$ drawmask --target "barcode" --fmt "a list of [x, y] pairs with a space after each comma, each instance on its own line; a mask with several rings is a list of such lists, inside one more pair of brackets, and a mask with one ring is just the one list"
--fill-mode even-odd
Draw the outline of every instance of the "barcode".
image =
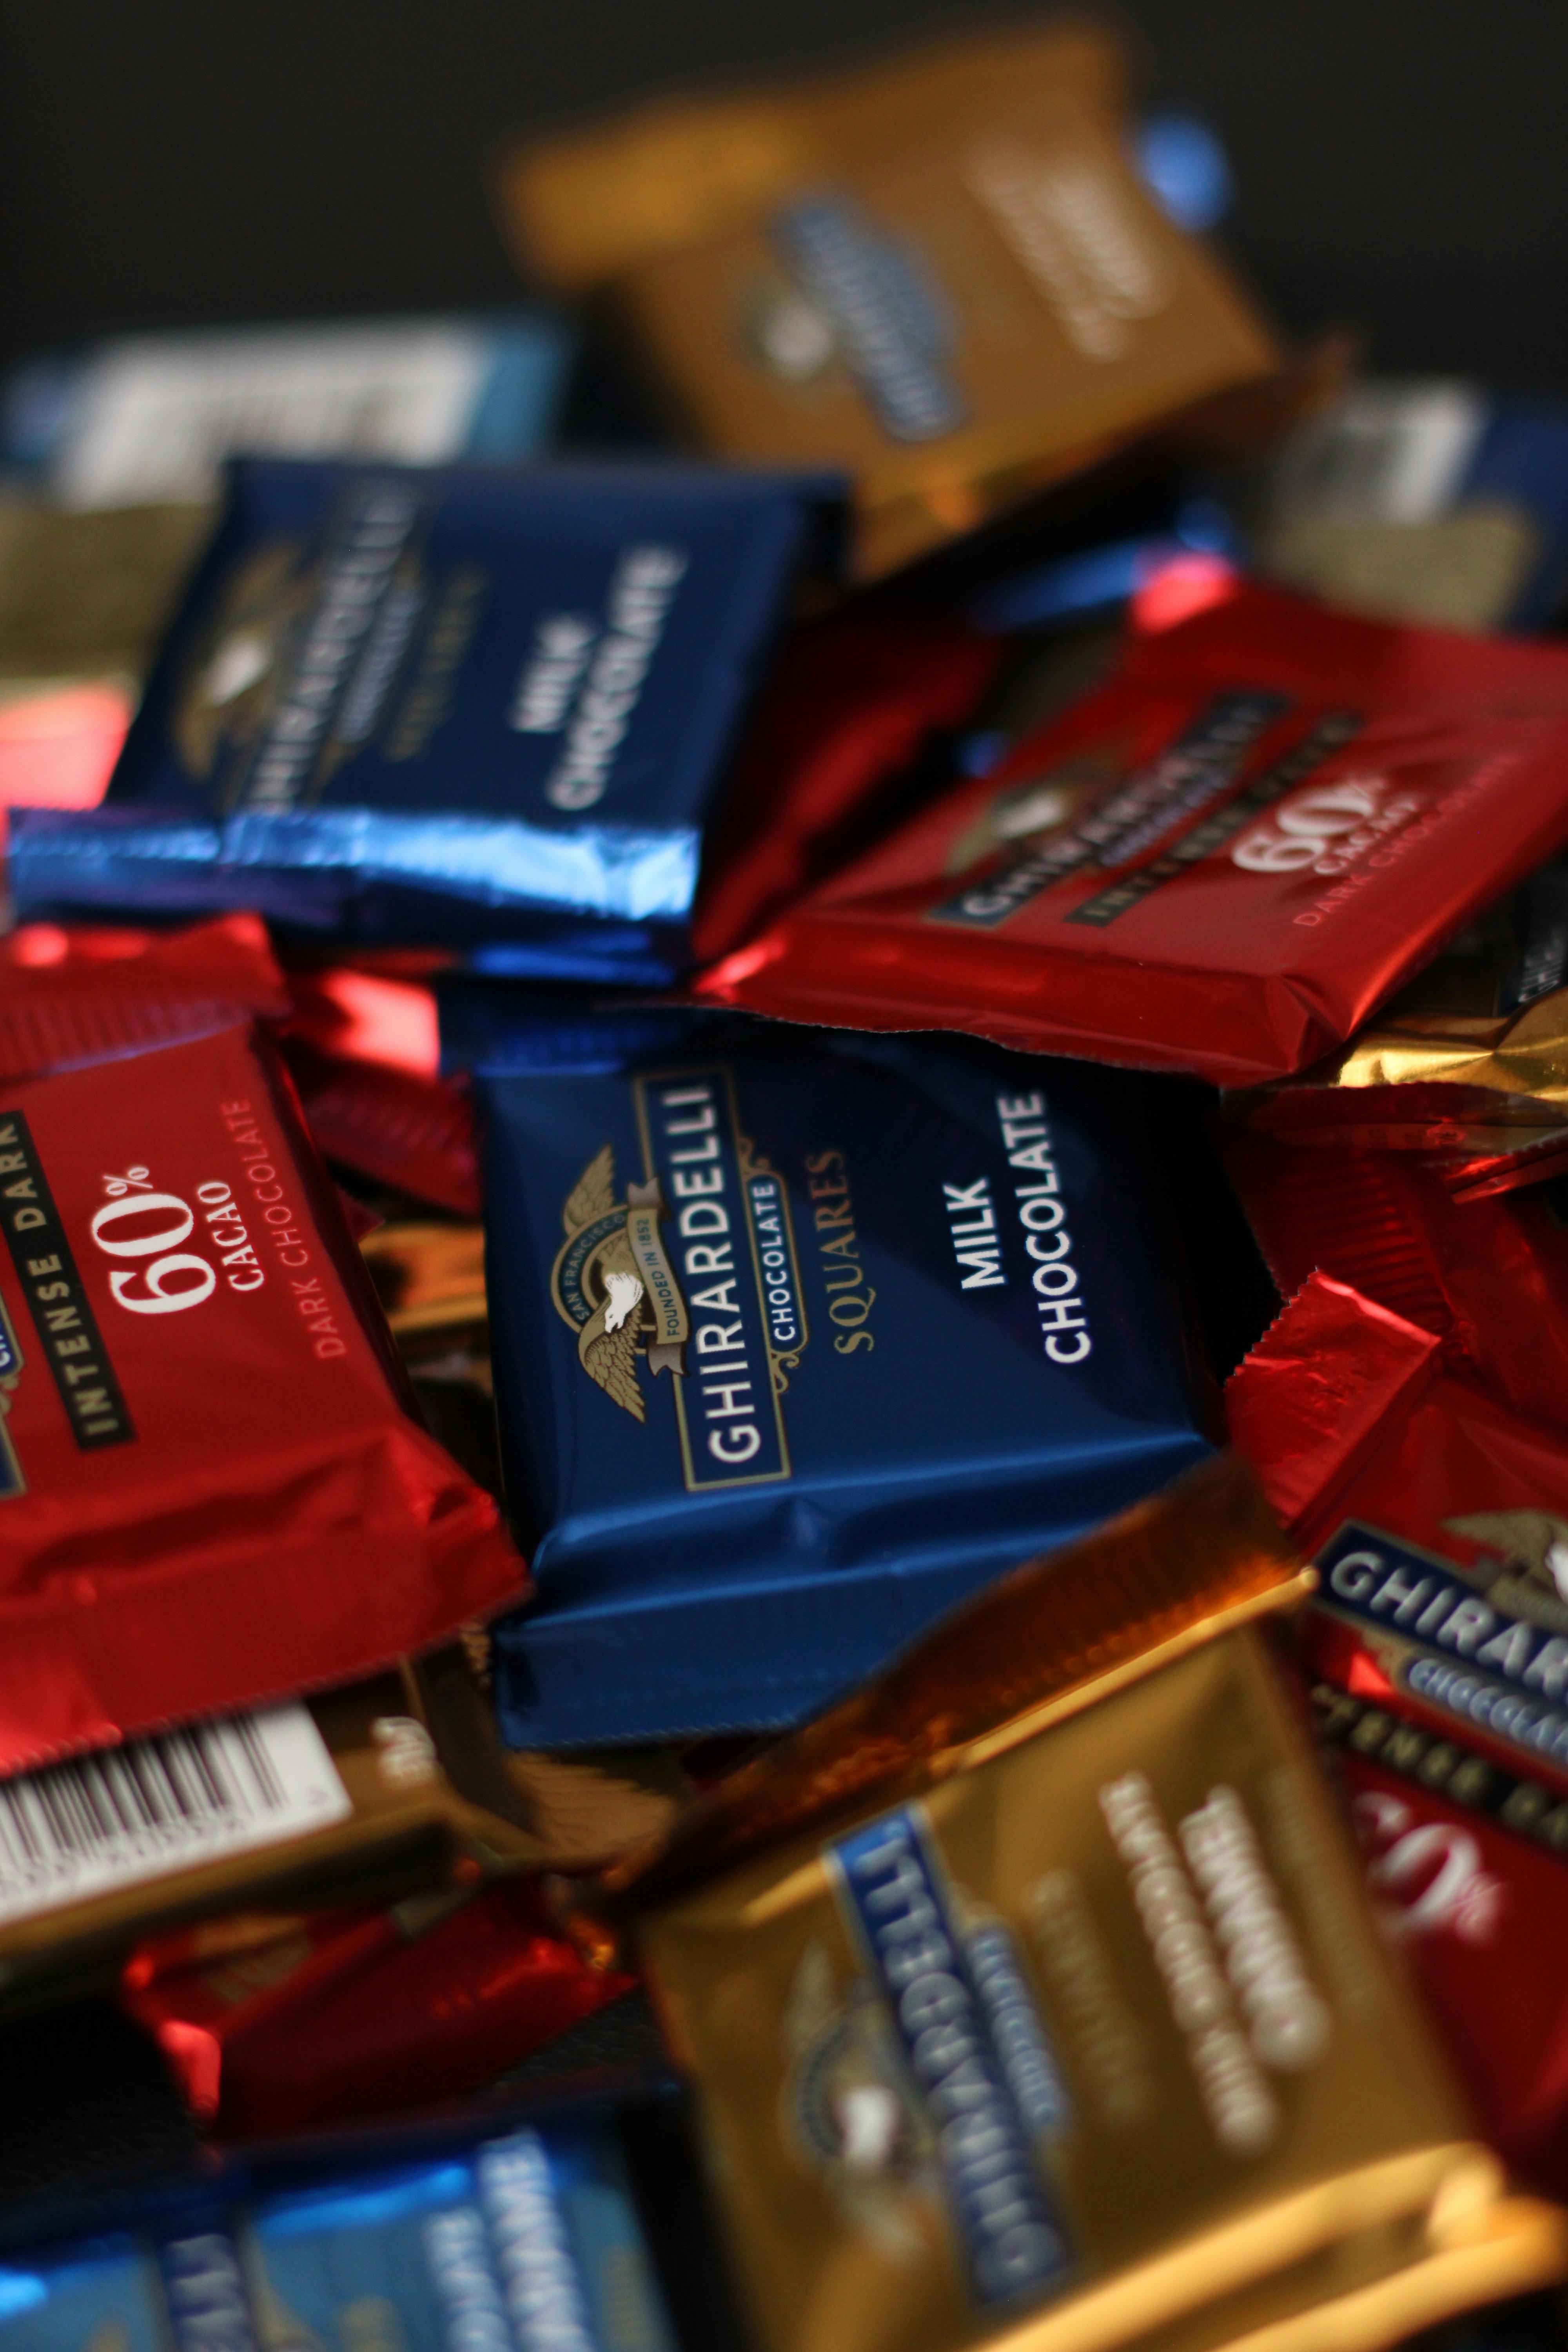
[[293, 1706], [226, 1718], [130, 1742], [0, 1782], [0, 1919], [22, 1916], [83, 1899], [226, 1853], [288, 1838], [342, 1818], [351, 1805], [316, 1726], [305, 1707]]

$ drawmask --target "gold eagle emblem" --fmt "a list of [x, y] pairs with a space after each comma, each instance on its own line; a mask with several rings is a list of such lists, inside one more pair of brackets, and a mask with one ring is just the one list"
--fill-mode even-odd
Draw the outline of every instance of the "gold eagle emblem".
[[[605, 1143], [585, 1167], [563, 1207], [564, 1239], [555, 1259], [551, 1286], [556, 1308], [576, 1333], [578, 1360], [592, 1380], [619, 1406], [640, 1423], [646, 1420], [646, 1402], [638, 1374], [638, 1356], [645, 1358], [650, 1371], [681, 1371], [688, 1323], [684, 1301], [657, 1232], [661, 1202], [658, 1181], [630, 1184], [624, 1202], [616, 1202], [613, 1148]], [[654, 1282], [663, 1311], [648, 1295], [648, 1282]]]
[[[615, 1234], [592, 1254], [591, 1264], [603, 1287], [603, 1300], [578, 1328], [578, 1356], [584, 1368], [617, 1404], [640, 1422], [646, 1418], [646, 1408], [636, 1368], [639, 1341], [638, 1321], [645, 1288], [633, 1257], [623, 1220]], [[615, 1213], [613, 1149], [606, 1143], [584, 1170], [563, 1207], [563, 1221], [569, 1244], [584, 1229]]]

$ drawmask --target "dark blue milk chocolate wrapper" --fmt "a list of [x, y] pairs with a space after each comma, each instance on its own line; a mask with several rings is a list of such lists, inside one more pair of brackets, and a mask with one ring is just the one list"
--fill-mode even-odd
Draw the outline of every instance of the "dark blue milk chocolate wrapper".
[[570, 1051], [597, 1066], [563, 1069], [549, 1022], [518, 1011], [510, 1076], [487, 1078], [489, 1282], [503, 1453], [513, 1508], [533, 1534], [538, 1605], [494, 1628], [498, 1694], [507, 1737], [531, 1748], [787, 1726], [865, 1674], [945, 1608], [1031, 1551], [1058, 1543], [1185, 1469], [1206, 1450], [1173, 1252], [1152, 1196], [1136, 1081], [950, 1039], [866, 1036], [659, 1013], [609, 1019], [597, 1051], [587, 1018], [571, 1026]]
[[345, 944], [429, 944], [490, 950], [505, 968], [543, 977], [658, 982], [683, 966], [705, 824], [723, 781], [731, 743], [803, 566], [830, 559], [839, 509], [830, 478], [669, 466], [560, 466], [514, 472], [242, 459], [232, 467], [226, 515], [166, 642], [102, 807], [87, 813], [23, 812], [11, 824], [11, 884], [19, 911], [193, 914], [242, 906]]
[[609, 2121], [550, 2120], [473, 2144], [246, 2193], [245, 2183], [146, 2206], [127, 2227], [0, 2261], [0, 2352], [246, 2352], [282, 2345], [344, 2347], [352, 2352], [674, 2352], [674, 2341], [637, 2215], [620, 2149]]

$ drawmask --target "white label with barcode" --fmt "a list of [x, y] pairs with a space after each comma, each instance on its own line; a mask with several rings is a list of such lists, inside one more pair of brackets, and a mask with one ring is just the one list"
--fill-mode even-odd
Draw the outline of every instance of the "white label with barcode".
[[122, 1744], [0, 1782], [0, 1923], [23, 1918], [326, 1826], [347, 1816], [353, 1807], [308, 1709], [298, 1704], [221, 1719]]

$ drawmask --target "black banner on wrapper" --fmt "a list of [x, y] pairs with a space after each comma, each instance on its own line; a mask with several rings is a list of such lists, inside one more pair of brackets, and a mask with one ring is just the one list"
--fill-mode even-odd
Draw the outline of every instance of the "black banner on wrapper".
[[24, 1115], [0, 1111], [0, 1220], [19, 1281], [78, 1447], [84, 1452], [134, 1441], [136, 1434]]

